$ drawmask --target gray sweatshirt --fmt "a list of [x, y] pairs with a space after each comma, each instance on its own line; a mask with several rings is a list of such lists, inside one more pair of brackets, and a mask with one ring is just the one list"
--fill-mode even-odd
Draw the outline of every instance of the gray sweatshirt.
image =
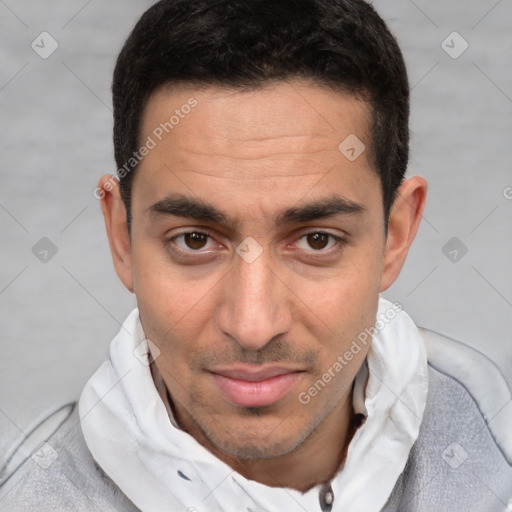
[[[418, 438], [410, 452], [406, 467], [398, 479], [383, 512], [457, 512], [499, 512], [512, 511], [512, 466], [505, 454], [510, 458], [510, 443], [503, 449], [493, 432], [493, 417], [485, 419], [490, 404], [478, 404], [465, 385], [445, 372], [450, 363], [434, 355], [429, 358], [429, 387], [426, 406]], [[106, 511], [133, 512], [138, 510], [94, 461], [83, 437], [77, 406], [73, 411], [48, 440], [48, 444], [58, 455], [49, 466], [39, 464], [35, 457], [30, 457], [0, 486], [0, 512]], [[325, 501], [325, 492], [320, 492], [319, 499], [322, 510], [345, 512], [337, 509], [336, 496]], [[458, 346], [455, 341], [444, 354], [457, 355]], [[512, 406], [510, 401], [495, 417], [502, 412], [501, 421], [511, 412], [503, 410]], [[235, 512], [229, 503], [225, 503], [225, 510]], [[451, 341], [443, 338], [444, 347]], [[264, 512], [250, 509], [242, 512]], [[184, 508], [182, 512], [195, 512]], [[496, 373], [488, 378], [496, 379]]]

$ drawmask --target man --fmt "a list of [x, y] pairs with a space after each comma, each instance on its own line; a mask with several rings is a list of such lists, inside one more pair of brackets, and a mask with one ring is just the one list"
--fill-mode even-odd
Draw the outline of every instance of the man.
[[485, 357], [453, 341], [417, 328], [400, 306], [378, 297], [397, 279], [418, 228], [426, 200], [427, 182], [418, 176], [407, 179], [409, 92], [404, 63], [397, 43], [373, 8], [362, 0], [162, 0], [149, 9], [138, 22], [118, 58], [113, 80], [114, 140], [118, 177], [103, 176], [97, 187], [116, 272], [138, 303], [111, 344], [110, 357], [87, 383], [76, 408], [44, 444], [42, 465], [29, 458], [3, 485], [0, 503], [5, 510], [252, 511], [501, 511], [512, 505], [511, 393], [499, 372]]

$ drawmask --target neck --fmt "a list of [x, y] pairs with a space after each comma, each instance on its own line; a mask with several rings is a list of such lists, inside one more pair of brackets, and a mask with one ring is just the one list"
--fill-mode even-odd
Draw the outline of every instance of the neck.
[[156, 387], [170, 415], [182, 429], [188, 432], [201, 444], [217, 457], [246, 478], [271, 487], [291, 488], [304, 492], [318, 484], [330, 481], [343, 465], [351, 438], [361, 423], [362, 415], [355, 415], [352, 406], [352, 392], [348, 393], [317, 428], [301, 445], [291, 452], [277, 457], [262, 459], [239, 459], [231, 456], [213, 446], [199, 428], [191, 432], [183, 425], [174, 408], [163, 379], [155, 364], [151, 364], [151, 370]]
[[360, 415], [354, 415], [350, 393], [329, 415], [303, 443], [290, 453], [269, 459], [237, 459], [217, 450], [213, 453], [246, 478], [273, 487], [290, 488], [305, 492], [314, 486], [332, 480], [344, 463], [346, 456], [348, 445], [356, 429]]

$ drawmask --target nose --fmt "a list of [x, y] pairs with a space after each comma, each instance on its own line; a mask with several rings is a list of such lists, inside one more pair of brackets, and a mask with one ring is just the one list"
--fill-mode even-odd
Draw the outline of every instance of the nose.
[[292, 318], [289, 298], [287, 294], [288, 289], [275, 270], [270, 267], [272, 263], [265, 250], [258, 258], [250, 263], [237, 256], [234, 264], [235, 268], [228, 274], [223, 299], [217, 313], [217, 326], [226, 335], [233, 339], [245, 349], [257, 351], [263, 348], [274, 338], [289, 331], [291, 327]]

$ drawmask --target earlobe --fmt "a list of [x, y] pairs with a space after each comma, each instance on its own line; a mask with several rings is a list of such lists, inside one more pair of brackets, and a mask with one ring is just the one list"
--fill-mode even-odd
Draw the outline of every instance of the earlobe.
[[131, 244], [127, 219], [127, 212], [121, 194], [118, 179], [110, 175], [103, 175], [99, 181], [98, 186], [101, 208], [103, 213], [107, 235], [115, 269], [118, 276], [128, 290], [134, 293], [131, 258]]
[[400, 187], [390, 213], [386, 246], [383, 263], [383, 269], [380, 290], [382, 292], [391, 286], [398, 276], [405, 262], [406, 257], [418, 230], [426, 202], [428, 184], [422, 176], [415, 176], [405, 181]]

